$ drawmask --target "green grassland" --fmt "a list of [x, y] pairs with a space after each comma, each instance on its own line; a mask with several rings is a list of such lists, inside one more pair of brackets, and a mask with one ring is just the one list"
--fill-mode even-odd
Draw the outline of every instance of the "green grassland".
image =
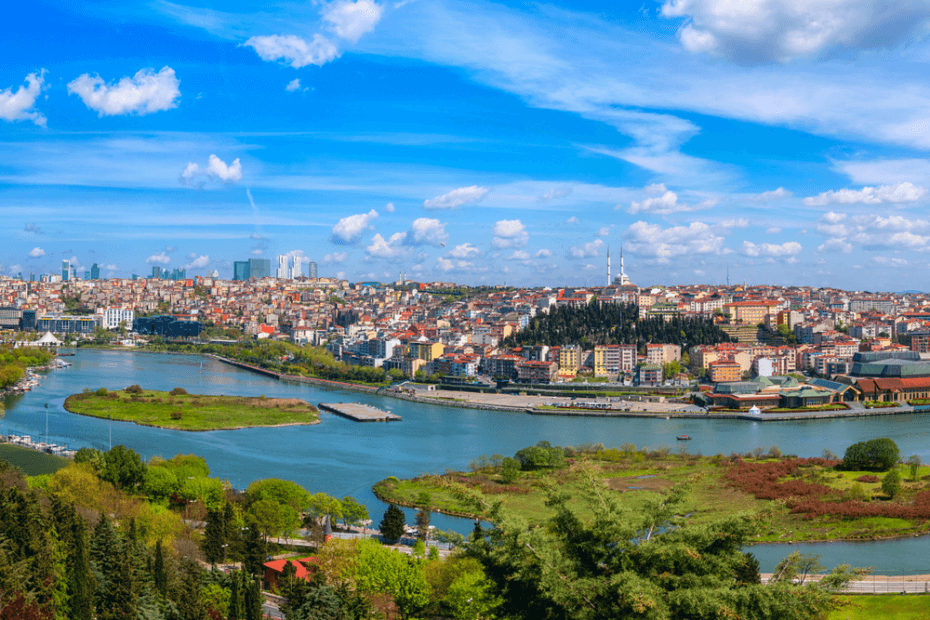
[[879, 595], [867, 596], [862, 595], [840, 597], [840, 606], [827, 614], [827, 620], [924, 620], [930, 617], [930, 596], [904, 595]]
[[319, 413], [316, 407], [298, 399], [273, 399], [264, 397], [216, 396], [190, 394], [172, 395], [167, 392], [147, 390], [134, 394], [119, 390], [102, 395], [97, 392], [87, 392], [70, 396], [65, 402], [65, 409], [78, 414], [131, 422], [139, 424], [188, 431], [224, 430], [251, 427], [314, 424], [319, 422]]
[[57, 456], [10, 444], [0, 444], [0, 459], [20, 469], [25, 474], [29, 476], [35, 476], [54, 473], [68, 465], [71, 461], [63, 457]]
[[[521, 472], [515, 481], [505, 484], [499, 471], [489, 468], [475, 472], [449, 472], [443, 475], [426, 475], [403, 481], [392, 477], [375, 484], [373, 491], [380, 499], [408, 506], [426, 506], [435, 511], [474, 517], [485, 516], [472, 503], [462, 499], [462, 487], [478, 492], [488, 501], [502, 500], [507, 508], [532, 524], [540, 524], [555, 513], [545, 505], [548, 489], [557, 488], [575, 499], [568, 502], [584, 518], [584, 502], [580, 500], [585, 471], [590, 471], [630, 509], [637, 510], [658, 493], [663, 493], [676, 484], [690, 481], [692, 493], [686, 511], [694, 523], [708, 522], [743, 512], [757, 513], [759, 526], [754, 542], [779, 542], [813, 540], [848, 540], [871, 539], [930, 533], [930, 523], [920, 520], [886, 517], [868, 517], [848, 518], [831, 515], [808, 516], [791, 513], [784, 499], [764, 500], [730, 486], [724, 476], [730, 467], [724, 458], [666, 454], [653, 458], [644, 458], [643, 453], [633, 453], [628, 460], [602, 460], [591, 454], [576, 456], [564, 469]], [[801, 480], [831, 487], [830, 498], [840, 501], [855, 491], [868, 502], [890, 502], [882, 492], [880, 482], [864, 483], [855, 479], [872, 472], [840, 472], [824, 466], [810, 466], [779, 481]], [[904, 488], [894, 501], [908, 504], [918, 490], [929, 489], [930, 467], [921, 467], [918, 481], [912, 482], [907, 467], [899, 466]], [[761, 458], [746, 461], [763, 463], [775, 459]]]

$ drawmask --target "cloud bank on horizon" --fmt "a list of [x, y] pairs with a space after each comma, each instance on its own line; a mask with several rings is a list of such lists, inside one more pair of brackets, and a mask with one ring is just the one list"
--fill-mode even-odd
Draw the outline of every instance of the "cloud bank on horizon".
[[930, 119], [930, 0], [904, 0], [894, 5], [866, 0], [761, 0], [749, 4], [717, 0], [665, 0], [642, 6], [562, 2], [531, 6], [515, 2], [335, 0], [299, 5], [234, 1], [211, 7], [163, 0], [150, 4], [55, 3], [53, 10], [17, 4], [0, 81], [0, 177], [8, 241], [0, 251], [0, 275], [12, 275], [8, 264], [35, 273], [56, 273], [64, 256], [81, 265], [98, 262], [114, 275], [147, 274], [154, 265], [231, 277], [232, 262], [254, 256], [296, 255], [320, 263], [320, 274], [392, 281], [400, 270], [417, 279], [536, 285], [603, 285], [608, 251], [623, 248], [626, 270], [639, 285], [724, 281], [726, 270], [738, 280], [864, 289], [915, 288], [911, 273], [930, 264]]

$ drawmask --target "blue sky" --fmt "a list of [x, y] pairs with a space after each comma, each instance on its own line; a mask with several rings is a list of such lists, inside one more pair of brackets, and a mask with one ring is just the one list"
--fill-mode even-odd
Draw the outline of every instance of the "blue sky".
[[538, 285], [602, 285], [609, 246], [616, 275], [621, 244], [628, 273], [637, 284], [712, 283], [739, 281], [881, 290], [926, 289], [920, 274], [930, 266], [930, 112], [930, 2], [845, 0], [669, 0], [635, 3], [581, 2], [549, 4], [433, 0], [187, 3], [158, 0], [146, 4], [102, 2], [18, 2], [4, 28], [0, 74], [0, 274], [57, 272], [64, 257], [84, 269], [97, 262], [105, 275], [150, 274], [152, 265], [231, 277], [233, 260], [296, 254], [318, 262], [320, 274], [359, 280], [394, 280], [400, 272], [415, 280]]

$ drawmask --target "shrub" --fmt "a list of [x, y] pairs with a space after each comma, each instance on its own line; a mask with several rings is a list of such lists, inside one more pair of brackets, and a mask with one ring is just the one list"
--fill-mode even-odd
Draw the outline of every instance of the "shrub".
[[842, 468], [848, 470], [863, 470], [886, 471], [892, 468], [900, 458], [900, 452], [894, 441], [888, 438], [880, 438], [863, 442], [859, 442], [848, 447], [845, 453], [842, 463]]
[[782, 458], [782, 453], [780, 449], [779, 449], [777, 445], [774, 445], [769, 448], [768, 454], [770, 458]]
[[187, 395], [188, 393], [184, 388], [178, 387], [173, 388], [169, 393], [172, 397], [173, 396]]
[[174, 420], [178, 420], [182, 419], [183, 415], [184, 414], [180, 411], [174, 411], [169, 414], [171, 419]]
[[874, 475], [864, 475], [855, 479], [859, 482], [866, 483], [875, 483], [879, 482], [879, 478]]
[[130, 394], [140, 395], [143, 393], [143, 389], [137, 384], [129, 386], [124, 391]]
[[96, 390], [95, 394], [96, 396], [105, 397], [108, 395], [108, 391], [106, 388], [102, 387], [97, 390]]
[[900, 492], [902, 484], [900, 475], [897, 469], [893, 469], [884, 476], [881, 486], [882, 491], [892, 499]]

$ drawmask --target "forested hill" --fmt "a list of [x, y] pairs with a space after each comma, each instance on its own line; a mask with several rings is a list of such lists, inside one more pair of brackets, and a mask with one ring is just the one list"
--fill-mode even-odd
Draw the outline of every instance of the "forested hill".
[[578, 343], [585, 349], [591, 349], [598, 344], [636, 344], [639, 348], [648, 343], [675, 344], [690, 346], [730, 342], [730, 337], [709, 319], [674, 318], [666, 322], [662, 317], [640, 319], [637, 305], [603, 304], [592, 303], [582, 308], [564, 307], [552, 310], [549, 314], [534, 317], [526, 328], [505, 339], [504, 346], [537, 345], [559, 346]]

